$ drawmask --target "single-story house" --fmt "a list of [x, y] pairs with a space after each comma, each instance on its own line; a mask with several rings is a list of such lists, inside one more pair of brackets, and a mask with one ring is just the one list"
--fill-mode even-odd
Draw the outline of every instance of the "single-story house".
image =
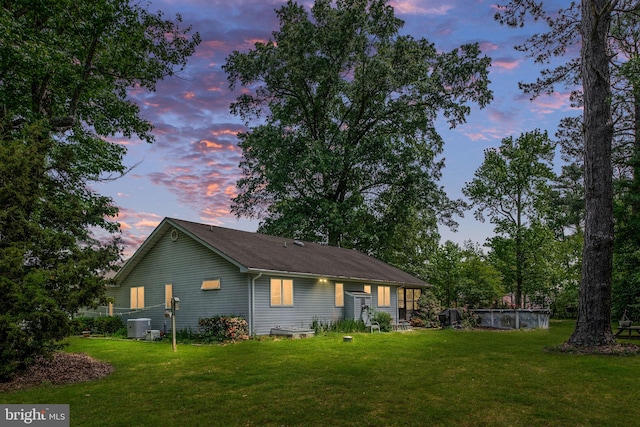
[[151, 329], [169, 330], [172, 322], [165, 315], [173, 297], [180, 298], [179, 309], [176, 313], [176, 329], [198, 330], [198, 319], [218, 315], [237, 315], [246, 318], [251, 333], [258, 335], [269, 334], [272, 328], [309, 328], [314, 320], [329, 322], [347, 318], [360, 319], [363, 305], [371, 305], [374, 309], [388, 312], [396, 322], [410, 318], [421, 290], [428, 285], [424, 281], [374, 258], [354, 250], [169, 218], [165, 218], [116, 274], [116, 285], [106, 290], [126, 322], [130, 319], [150, 318]]

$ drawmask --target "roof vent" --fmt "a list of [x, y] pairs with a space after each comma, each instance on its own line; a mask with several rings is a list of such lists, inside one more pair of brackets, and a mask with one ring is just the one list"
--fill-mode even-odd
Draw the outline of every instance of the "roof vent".
[[294, 240], [294, 244], [301, 247], [304, 247], [304, 243], [303, 242], [298, 240]]

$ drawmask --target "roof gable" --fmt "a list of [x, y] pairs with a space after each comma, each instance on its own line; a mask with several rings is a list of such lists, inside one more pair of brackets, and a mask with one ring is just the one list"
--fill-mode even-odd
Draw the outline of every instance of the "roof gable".
[[174, 227], [199, 242], [237, 266], [243, 272], [271, 272], [284, 274], [320, 276], [339, 280], [345, 279], [406, 285], [425, 286], [425, 282], [409, 274], [379, 260], [354, 250], [324, 245], [257, 233], [243, 231], [169, 218], [165, 218], [149, 237], [141, 246], [118, 274], [120, 280], [124, 279], [146, 253], [154, 246], [157, 241]]

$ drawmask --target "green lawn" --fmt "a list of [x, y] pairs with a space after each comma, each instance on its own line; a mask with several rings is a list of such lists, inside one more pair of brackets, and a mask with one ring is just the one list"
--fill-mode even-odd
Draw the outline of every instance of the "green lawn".
[[572, 322], [552, 322], [549, 330], [525, 331], [478, 331], [428, 330], [405, 333], [353, 334], [353, 343], [344, 343], [340, 334], [297, 340], [254, 340], [236, 344], [203, 346], [180, 345], [174, 355], [169, 341], [154, 343], [94, 338], [71, 338], [67, 351], [82, 352], [115, 365], [115, 372], [107, 378], [91, 383], [62, 386], [46, 386], [18, 392], [0, 394], [0, 403], [70, 403], [71, 426], [206, 426], [273, 425], [336, 426], [343, 425], [408, 426], [630, 426], [640, 424], [640, 412], [637, 399], [640, 394], [640, 357], [590, 356], [545, 352], [544, 347], [562, 344], [573, 330]]

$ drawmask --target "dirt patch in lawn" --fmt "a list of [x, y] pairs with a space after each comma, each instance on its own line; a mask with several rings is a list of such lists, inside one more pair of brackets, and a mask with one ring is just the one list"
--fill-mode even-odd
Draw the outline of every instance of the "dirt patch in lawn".
[[45, 384], [63, 384], [76, 383], [96, 380], [105, 377], [114, 371], [113, 366], [105, 362], [98, 361], [83, 353], [67, 353], [59, 352], [53, 354], [52, 358], [37, 357], [34, 363], [26, 371], [16, 375], [10, 382], [0, 383], [0, 392], [7, 392], [40, 385]]
[[588, 347], [576, 346], [565, 343], [564, 344], [546, 349], [547, 351], [551, 351], [576, 354], [612, 355], [613, 356], [635, 356], [640, 355], [640, 346], [629, 343], [616, 343], [605, 346], [596, 346]]

